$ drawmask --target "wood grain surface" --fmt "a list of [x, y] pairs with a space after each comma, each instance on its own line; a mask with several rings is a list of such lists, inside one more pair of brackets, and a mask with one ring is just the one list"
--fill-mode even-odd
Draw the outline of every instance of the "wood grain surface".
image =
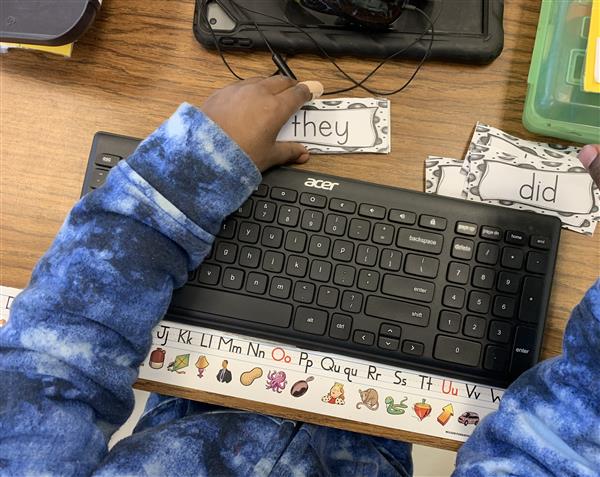
[[[184, 100], [199, 105], [213, 90], [232, 82], [218, 55], [203, 49], [192, 36], [193, 0], [106, 0], [94, 25], [76, 45], [72, 59], [16, 49], [1, 57], [0, 178], [0, 284], [16, 287], [26, 287], [33, 266], [49, 246], [60, 225], [79, 196], [92, 137], [99, 130], [139, 137], [147, 136]], [[463, 158], [476, 121], [482, 121], [524, 138], [541, 139], [522, 128], [521, 119], [527, 85], [527, 78], [538, 18], [539, 2], [532, 0], [505, 0], [505, 47], [501, 56], [490, 65], [480, 67], [429, 61], [406, 92], [392, 98], [392, 151], [391, 155], [316, 156], [304, 167], [311, 170], [423, 191], [423, 163], [428, 153]], [[560, 352], [562, 335], [569, 313], [598, 275], [600, 268], [600, 232], [591, 238], [563, 230], [542, 357], [554, 356]], [[352, 422], [235, 399], [141, 381], [138, 387], [227, 405], [442, 447], [456, 449], [457, 443]], [[289, 64], [300, 79], [320, 79], [328, 89], [347, 85], [329, 63], [315, 56], [293, 57]], [[229, 54], [230, 63], [245, 77], [270, 74], [274, 68], [267, 53]], [[413, 71], [414, 62], [394, 61], [377, 75], [372, 85], [388, 89], [396, 86]], [[357, 77], [371, 70], [373, 61], [344, 58], [339, 63]]]

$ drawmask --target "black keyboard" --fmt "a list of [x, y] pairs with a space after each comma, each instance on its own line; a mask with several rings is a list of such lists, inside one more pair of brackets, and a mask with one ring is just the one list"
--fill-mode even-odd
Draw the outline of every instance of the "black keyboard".
[[[225, 220], [208, 259], [190, 275], [188, 283], [174, 293], [167, 319], [268, 338], [322, 351], [333, 352], [497, 386], [505, 386], [538, 361], [561, 226], [557, 218], [287, 168], [278, 168], [265, 174], [262, 184], [239, 210]], [[139, 140], [99, 132], [94, 139], [82, 194], [101, 185], [111, 167], [132, 153]]]

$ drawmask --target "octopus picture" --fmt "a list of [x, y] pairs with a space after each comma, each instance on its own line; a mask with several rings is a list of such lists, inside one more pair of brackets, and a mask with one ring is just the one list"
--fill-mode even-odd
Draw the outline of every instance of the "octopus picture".
[[266, 389], [270, 389], [276, 392], [281, 393], [285, 388], [287, 384], [286, 375], [285, 371], [270, 371], [267, 375], [267, 380]]

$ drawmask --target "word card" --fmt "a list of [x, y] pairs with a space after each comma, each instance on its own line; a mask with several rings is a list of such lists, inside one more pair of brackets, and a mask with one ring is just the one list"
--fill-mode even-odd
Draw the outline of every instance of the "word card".
[[[556, 216], [562, 221], [563, 227], [583, 234], [592, 234], [600, 217], [600, 191], [577, 158], [577, 148], [527, 141], [512, 136], [496, 128], [477, 123], [465, 160], [461, 161], [455, 159], [431, 156], [427, 159], [425, 171], [426, 180], [425, 191], [512, 208]], [[457, 167], [460, 163], [459, 173], [457, 177]]]
[[[163, 320], [153, 331], [151, 350], [139, 370], [139, 377], [147, 380], [280, 406], [303, 411], [463, 442], [467, 439], [485, 416], [498, 409], [504, 390], [492, 387], [328, 353], [307, 350], [275, 342]], [[3, 319], [8, 320], [7, 304], [20, 290], [0, 286]]]
[[341, 98], [334, 100], [315, 100], [307, 103], [291, 117], [281, 130], [277, 138], [278, 141], [300, 142], [306, 146], [311, 153], [331, 153], [335, 154], [352, 153], [387, 153], [391, 152], [390, 129], [390, 102], [386, 99], [373, 98], [369, 99], [349, 98]]

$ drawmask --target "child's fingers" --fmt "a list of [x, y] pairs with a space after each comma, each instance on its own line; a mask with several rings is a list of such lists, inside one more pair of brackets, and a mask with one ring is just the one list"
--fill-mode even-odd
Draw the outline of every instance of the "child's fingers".
[[582, 164], [589, 172], [592, 178], [598, 187], [600, 187], [600, 144], [594, 145], [587, 145], [583, 147], [579, 154], [579, 159]]
[[322, 94], [322, 84], [316, 81], [309, 81], [307, 82], [297, 83], [297, 84], [283, 91], [277, 95], [281, 106], [278, 111], [282, 124], [305, 103], [319, 96], [319, 90]]
[[280, 165], [288, 163], [298, 163], [307, 162], [309, 154], [305, 147], [302, 144], [289, 142], [279, 142], [274, 145], [272, 152], [272, 156], [275, 162], [271, 165]]
[[266, 88], [271, 94], [276, 95], [296, 85], [297, 81], [287, 77], [278, 74], [267, 78], [263, 79], [260, 84]]

